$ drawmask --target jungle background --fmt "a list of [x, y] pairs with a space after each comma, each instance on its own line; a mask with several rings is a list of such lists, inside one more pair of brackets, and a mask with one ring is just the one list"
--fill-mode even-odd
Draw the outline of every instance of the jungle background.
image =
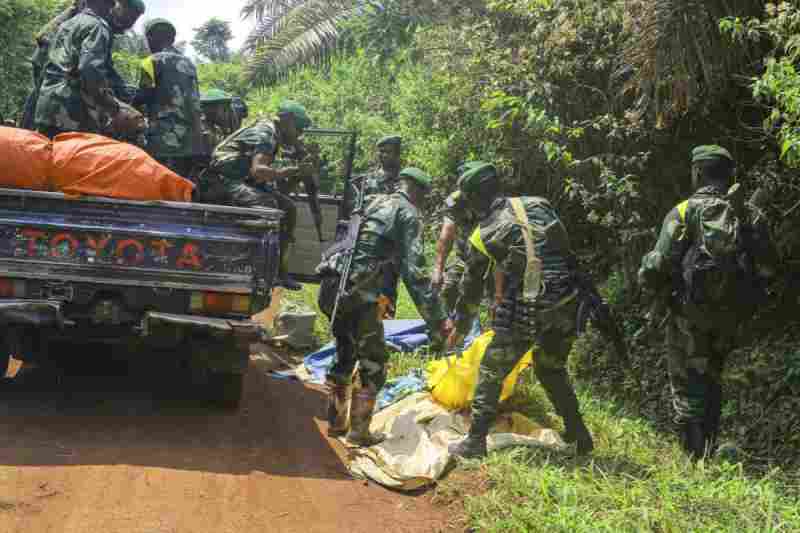
[[[694, 145], [717, 143], [729, 148], [738, 162], [737, 178], [749, 192], [759, 187], [768, 195], [767, 214], [782, 257], [781, 270], [769, 289], [770, 298], [747, 328], [726, 372], [723, 429], [746, 453], [748, 467], [764, 473], [776, 466], [791, 474], [800, 466], [800, 316], [800, 77], [800, 3], [733, 0], [468, 0], [457, 2], [427, 0], [245, 0], [242, 16], [253, 20], [255, 29], [241, 50], [226, 50], [225, 21], [211, 20], [193, 40], [203, 90], [214, 87], [247, 97], [251, 120], [274, 111], [282, 98], [290, 97], [306, 104], [316, 125], [359, 131], [356, 172], [374, 164], [374, 142], [385, 133], [398, 132], [405, 140], [405, 162], [423, 168], [436, 177], [432, 207], [454, 188], [456, 167], [465, 160], [486, 159], [499, 165], [507, 193], [544, 195], [556, 204], [584, 264], [593, 272], [622, 321], [632, 349], [633, 371], [626, 376], [608, 355], [600, 338], [591, 333], [577, 344], [572, 373], [597, 396], [614, 402], [669, 434], [671, 411], [662, 336], [635, 282], [640, 259], [654, 243], [664, 214], [691, 193], [689, 152]], [[19, 112], [30, 85], [29, 57], [35, 32], [60, 7], [58, 0], [7, 0], [0, 5], [0, 27], [16, 29], [0, 33], [0, 113], [7, 118]], [[117, 41], [115, 64], [135, 84], [138, 58], [148, 54], [141, 35], [131, 34]]]

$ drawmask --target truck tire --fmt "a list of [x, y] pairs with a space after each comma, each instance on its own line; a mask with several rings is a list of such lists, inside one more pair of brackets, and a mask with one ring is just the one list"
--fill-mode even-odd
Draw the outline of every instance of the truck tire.
[[244, 375], [240, 373], [222, 372], [213, 372], [208, 375], [207, 394], [207, 399], [213, 405], [225, 409], [235, 410], [240, 406], [244, 380]]

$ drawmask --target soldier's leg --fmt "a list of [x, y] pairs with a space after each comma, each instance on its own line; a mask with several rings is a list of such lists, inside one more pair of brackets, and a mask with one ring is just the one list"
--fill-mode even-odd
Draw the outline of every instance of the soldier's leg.
[[355, 332], [353, 326], [355, 318], [352, 314], [344, 312], [337, 312], [337, 317], [334, 321], [332, 328], [336, 343], [336, 359], [333, 366], [329, 370], [326, 377], [326, 383], [329, 389], [328, 411], [327, 415], [329, 424], [328, 436], [339, 436], [345, 434], [349, 427], [349, 413], [353, 387], [352, 377], [356, 361], [356, 351]]
[[281, 223], [280, 249], [281, 255], [278, 276], [280, 284], [290, 290], [299, 290], [303, 287], [289, 276], [290, 245], [294, 242], [294, 238], [297, 222], [297, 208], [295, 203], [291, 197], [276, 190], [273, 191], [277, 206], [285, 213]]
[[356, 348], [359, 365], [359, 373], [361, 388], [354, 392], [351, 410], [351, 429], [347, 436], [348, 442], [358, 446], [371, 446], [380, 442], [385, 438], [383, 434], [372, 434], [369, 429], [378, 394], [386, 382], [386, 364], [388, 360], [388, 355], [385, 344], [383, 322], [378, 317], [378, 308], [376, 303], [370, 303], [359, 307], [356, 329]]
[[706, 390], [705, 399], [704, 430], [709, 454], [713, 454], [717, 447], [721, 414], [722, 398], [723, 400], [721, 379], [727, 357], [735, 345], [735, 334], [729, 333], [737, 331], [735, 326], [730, 329], [716, 333], [712, 338], [711, 349], [708, 366], [706, 373]]
[[687, 454], [696, 459], [701, 458], [705, 452], [705, 400], [707, 389], [706, 371], [708, 364], [707, 356], [710, 338], [707, 333], [691, 328], [688, 322], [682, 317], [673, 317], [668, 320], [666, 331], [666, 340], [668, 356], [668, 369], [675, 413], [675, 421], [681, 429], [682, 444]]
[[444, 278], [440, 294], [446, 310], [449, 316], [454, 310], [457, 302], [460, 282], [464, 272], [464, 263], [459, 257], [457, 259], [447, 264], [444, 274]]
[[574, 340], [578, 304], [574, 301], [560, 307], [537, 314], [537, 342], [534, 371], [558, 415], [563, 419], [565, 428], [564, 439], [567, 443], [576, 443], [577, 453], [582, 455], [591, 452], [593, 448], [593, 441], [581, 415], [578, 401], [566, 369], [567, 360]]

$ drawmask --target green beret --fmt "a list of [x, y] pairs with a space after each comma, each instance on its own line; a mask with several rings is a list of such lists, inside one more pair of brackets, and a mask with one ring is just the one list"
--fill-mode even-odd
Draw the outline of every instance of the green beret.
[[137, 11], [140, 15], [146, 13], [146, 6], [143, 0], [123, 0], [123, 2], [127, 4], [128, 7]]
[[294, 116], [296, 125], [298, 129], [305, 129], [311, 126], [311, 121], [307, 114], [305, 107], [301, 104], [297, 102], [288, 100], [285, 100], [280, 103], [278, 110], [278, 114], [290, 113]]
[[176, 35], [176, 30], [173, 24], [169, 21], [165, 19], [161, 18], [156, 18], [147, 22], [145, 26], [145, 35], [149, 34], [152, 30], [159, 26], [163, 26], [172, 31], [172, 35]]
[[227, 103], [232, 101], [232, 96], [225, 92], [219, 89], [212, 89], [207, 92], [202, 94], [200, 100], [202, 104], [206, 104]]
[[410, 178], [418, 185], [426, 189], [430, 189], [432, 185], [432, 177], [420, 169], [415, 167], [405, 167], [399, 174], [399, 178]]
[[474, 162], [469, 166], [463, 165], [466, 167], [458, 181], [460, 190], [465, 193], [479, 193], [481, 184], [488, 179], [496, 177], [496, 168], [493, 164], [485, 162]]
[[379, 140], [376, 144], [377, 147], [380, 147], [390, 145], [402, 145], [402, 137], [395, 134], [385, 136]]
[[720, 158], [725, 158], [734, 163], [734, 160], [729, 151], [722, 147], [717, 145], [703, 145], [695, 147], [692, 151], [692, 163], [700, 161], [715, 159]]

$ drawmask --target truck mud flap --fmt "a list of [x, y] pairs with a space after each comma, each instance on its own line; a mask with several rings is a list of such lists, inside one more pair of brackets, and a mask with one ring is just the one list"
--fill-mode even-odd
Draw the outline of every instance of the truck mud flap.
[[187, 340], [192, 362], [196, 365], [214, 371], [244, 373], [248, 365], [251, 344], [260, 341], [261, 326], [255, 321], [212, 318], [188, 315], [181, 315], [153, 312], [148, 312], [144, 317], [142, 330], [143, 336], [157, 335], [166, 330], [182, 330]]
[[38, 327], [56, 327], [60, 329], [65, 325], [60, 303], [58, 302], [46, 300], [0, 300], [0, 325], [6, 326], [11, 325], [22, 325]]

